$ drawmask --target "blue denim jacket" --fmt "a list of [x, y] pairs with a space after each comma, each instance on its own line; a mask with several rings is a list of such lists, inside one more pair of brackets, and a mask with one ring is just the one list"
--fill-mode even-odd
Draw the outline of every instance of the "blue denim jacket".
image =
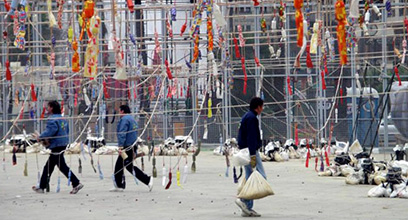
[[45, 131], [43, 131], [39, 137], [39, 139], [46, 139], [48, 140], [50, 144], [48, 147], [50, 149], [57, 147], [67, 146], [69, 143], [69, 128], [67, 120], [63, 119], [61, 115], [62, 114], [53, 114], [48, 118]]
[[138, 126], [137, 123], [134, 118], [130, 115], [126, 115], [122, 116], [117, 126], [117, 132], [118, 146], [122, 147], [126, 147], [132, 145], [137, 139], [137, 135], [138, 135], [137, 130]]

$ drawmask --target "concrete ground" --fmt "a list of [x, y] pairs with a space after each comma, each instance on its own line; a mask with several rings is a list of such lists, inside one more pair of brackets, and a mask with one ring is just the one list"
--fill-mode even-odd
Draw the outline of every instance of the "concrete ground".
[[[70, 187], [67, 186], [67, 179], [61, 175], [61, 193], [56, 193], [58, 169], [55, 170], [51, 179], [51, 192], [44, 194], [36, 194], [30, 189], [37, 182], [37, 171], [35, 155], [28, 155], [28, 177], [23, 176], [25, 154], [18, 154], [18, 165], [12, 166], [11, 162], [11, 154], [5, 154], [6, 162], [6, 172], [0, 169], [0, 219], [39, 219], [43, 218], [56, 219], [149, 219], [157, 220], [206, 219], [241, 219], [240, 211], [234, 203], [237, 185], [233, 183], [231, 168], [229, 178], [225, 177], [225, 157], [212, 155], [211, 151], [201, 152], [197, 159], [197, 172], [188, 175], [186, 184], [181, 187], [177, 187], [175, 170], [173, 170], [173, 183], [167, 191], [161, 185], [162, 157], [157, 158], [158, 177], [155, 181], [153, 191], [149, 193], [146, 185], [136, 185], [130, 174], [126, 172], [127, 188], [123, 193], [113, 193], [108, 191], [113, 185], [110, 177], [112, 173], [112, 158], [115, 162], [117, 156], [100, 156], [100, 162], [105, 178], [100, 180], [98, 174], [94, 173], [90, 165], [90, 160], [88, 154], [85, 162], [82, 158], [83, 168], [83, 174], [79, 176], [81, 181], [85, 186], [77, 195], [69, 195]], [[284, 163], [266, 162], [264, 166], [275, 195], [255, 201], [254, 209], [260, 213], [263, 219], [407, 219], [408, 211], [408, 200], [383, 198], [367, 198], [367, 191], [374, 186], [363, 185], [353, 186], [345, 184], [343, 177], [318, 177], [314, 169], [314, 164], [308, 169], [304, 167], [304, 160], [292, 160]], [[71, 157], [71, 166], [75, 174], [78, 174], [78, 155], [67, 156], [68, 165]], [[145, 156], [145, 170], [150, 175], [152, 168], [151, 163]], [[39, 165], [41, 170], [48, 156], [39, 155]], [[167, 168], [171, 157], [165, 157]], [[174, 167], [176, 160], [174, 156], [171, 163]], [[383, 155], [378, 155], [375, 159], [383, 159]], [[191, 155], [187, 159], [191, 168]], [[181, 171], [186, 160], [182, 159]], [[95, 165], [99, 157], [94, 155]]]

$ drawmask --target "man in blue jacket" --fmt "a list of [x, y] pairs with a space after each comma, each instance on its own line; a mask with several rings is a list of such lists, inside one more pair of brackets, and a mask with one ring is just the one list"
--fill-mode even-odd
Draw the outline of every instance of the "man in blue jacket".
[[109, 191], [114, 192], [122, 192], [125, 188], [124, 168], [126, 168], [129, 172], [146, 185], [147, 185], [150, 192], [153, 187], [153, 177], [147, 175], [137, 167], [133, 165], [133, 161], [136, 156], [137, 145], [133, 144], [137, 141], [137, 123], [131, 114], [130, 109], [128, 105], [121, 105], [119, 111], [121, 118], [117, 126], [117, 135], [119, 150], [119, 154], [115, 166], [114, 179], [115, 177], [115, 187]]
[[68, 178], [70, 178], [73, 188], [70, 194], [76, 194], [79, 190], [83, 188], [83, 184], [81, 184], [79, 180], [66, 164], [64, 156], [64, 152], [66, 148], [69, 143], [69, 129], [68, 124], [66, 120], [62, 118], [60, 104], [56, 101], [50, 101], [47, 106], [47, 111], [50, 115], [47, 121], [46, 128], [44, 132], [39, 136], [38, 140], [47, 144], [46, 148], [50, 149], [51, 153], [47, 162], [44, 167], [39, 186], [33, 186], [32, 188], [35, 192], [40, 193], [44, 193], [44, 189], [49, 185], [49, 181], [54, 168], [56, 164], [61, 172]]
[[[248, 179], [252, 172], [254, 167], [266, 180], [266, 176], [258, 150], [262, 145], [259, 122], [258, 117], [263, 110], [263, 105], [264, 103], [262, 99], [258, 97], [253, 97], [250, 102], [250, 110], [242, 117], [239, 128], [238, 135], [238, 145], [240, 149], [248, 148], [250, 155], [250, 164], [245, 166], [246, 179]], [[238, 199], [234, 202], [241, 208], [243, 217], [259, 217], [262, 216], [252, 209], [253, 207], [253, 200]]]

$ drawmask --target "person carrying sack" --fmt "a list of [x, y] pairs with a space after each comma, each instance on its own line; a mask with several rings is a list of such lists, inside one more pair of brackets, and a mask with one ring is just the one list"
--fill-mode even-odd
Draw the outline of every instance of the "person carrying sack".
[[119, 154], [115, 165], [114, 176], [114, 187], [109, 192], [123, 192], [126, 185], [124, 175], [124, 169], [126, 169], [133, 175], [142, 182], [148, 187], [149, 191], [151, 191], [153, 187], [153, 178], [151, 175], [150, 177], [137, 167], [133, 165], [133, 161], [136, 156], [137, 146], [134, 146], [138, 136], [137, 129], [137, 123], [131, 114], [130, 109], [128, 105], [121, 105], [119, 108], [120, 116], [121, 118], [117, 126], [117, 135], [119, 150]]
[[[250, 102], [250, 110], [242, 117], [239, 128], [238, 135], [238, 145], [240, 149], [248, 148], [250, 156], [250, 163], [245, 166], [245, 177], [247, 181], [255, 168], [266, 180], [266, 176], [258, 150], [262, 145], [258, 117], [263, 110], [263, 105], [264, 103], [262, 99], [258, 97], [253, 97]], [[256, 212], [253, 208], [254, 201], [246, 199], [241, 199], [237, 198], [235, 202], [238, 207], [242, 210], [241, 217], [260, 217], [261, 215]]]

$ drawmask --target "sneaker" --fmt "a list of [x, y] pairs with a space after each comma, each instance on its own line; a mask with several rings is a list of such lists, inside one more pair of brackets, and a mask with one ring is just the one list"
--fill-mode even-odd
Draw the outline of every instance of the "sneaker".
[[251, 216], [252, 217], [261, 217], [261, 214], [258, 213], [254, 210], [250, 210]]
[[69, 193], [72, 194], [77, 194], [79, 190], [81, 190], [84, 186], [84, 185], [80, 183], [80, 184], [73, 188], [71, 192]]
[[251, 211], [247, 208], [246, 204], [244, 203], [239, 199], [238, 198], [235, 202], [235, 203], [242, 211], [242, 213], [244, 213], [248, 215], [251, 215]]
[[151, 175], [150, 180], [148, 184], [149, 192], [151, 192], [153, 188], [153, 175], [152, 177]]
[[125, 190], [122, 188], [113, 187], [113, 188], [108, 191], [111, 192], [122, 192]]
[[32, 190], [36, 192], [37, 193], [44, 193], [44, 189], [40, 188], [36, 186], [32, 186]]

